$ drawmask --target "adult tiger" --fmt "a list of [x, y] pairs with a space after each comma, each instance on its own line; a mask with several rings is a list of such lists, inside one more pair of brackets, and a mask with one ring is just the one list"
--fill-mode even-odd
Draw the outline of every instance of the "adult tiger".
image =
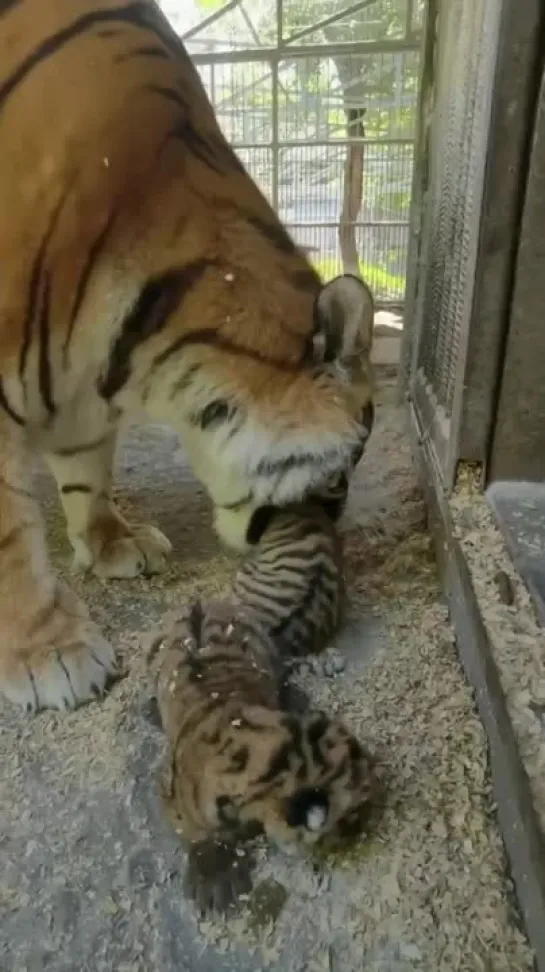
[[346, 374], [335, 355], [340, 340], [349, 342], [369, 308], [368, 291], [352, 278], [341, 278], [324, 288], [222, 136], [194, 66], [157, 6], [149, 0], [135, 2], [76, 0], [0, 0], [0, 129], [3, 146], [0, 197], [0, 684], [7, 697], [33, 711], [45, 706], [69, 708], [102, 691], [115, 665], [114, 654], [75, 597], [57, 582], [49, 564], [39, 512], [27, 484], [27, 449], [45, 452], [59, 487], [77, 565], [106, 577], [130, 577], [158, 569], [171, 545], [156, 529], [127, 525], [111, 501], [112, 460], [120, 421], [139, 410], [178, 429], [195, 472], [212, 496], [220, 531], [238, 540], [220, 518], [233, 510], [295, 500], [349, 466], [366, 436]]

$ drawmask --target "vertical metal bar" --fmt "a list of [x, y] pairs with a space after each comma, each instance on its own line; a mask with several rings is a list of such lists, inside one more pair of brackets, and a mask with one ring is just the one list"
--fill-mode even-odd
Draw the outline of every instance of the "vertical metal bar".
[[[271, 69], [272, 97], [271, 137], [272, 179], [272, 203], [274, 210], [278, 213], [279, 159], [279, 124], [278, 101], [279, 75], [279, 61], [275, 59], [270, 61]], [[283, 0], [276, 0], [276, 21], [277, 35], [276, 46], [278, 50], [283, 44]]]
[[272, 100], [271, 123], [271, 145], [272, 167], [272, 204], [276, 213], [278, 211], [279, 159], [279, 123], [278, 100], [278, 77], [279, 73], [277, 61], [272, 61], [271, 66]]
[[215, 73], [215, 65], [213, 61], [210, 65], [210, 99], [215, 109], [216, 107], [216, 96]]
[[412, 37], [413, 32], [414, 6], [414, 0], [407, 0], [406, 14], [405, 35], [405, 39], [407, 40]]

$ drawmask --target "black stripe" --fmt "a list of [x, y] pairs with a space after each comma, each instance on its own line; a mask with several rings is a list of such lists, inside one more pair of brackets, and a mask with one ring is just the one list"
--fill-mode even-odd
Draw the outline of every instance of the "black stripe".
[[[244, 590], [245, 594], [249, 601], [255, 601], [255, 599], [265, 599], [266, 603], [259, 604], [263, 612], [271, 615], [271, 620], [276, 622], [279, 611], [283, 614], [285, 610], [289, 611], [288, 617], [282, 624], [291, 623], [293, 619], [294, 595], [293, 591], [289, 592], [288, 596], [283, 596], [275, 585], [271, 590], [271, 586], [264, 594], [263, 587], [263, 582], [258, 578], [243, 574], [240, 578], [239, 584]], [[275, 626], [272, 630], [276, 632], [277, 628]]]
[[[373, 428], [375, 416], [375, 411], [373, 402], [369, 401], [362, 411], [360, 419], [362, 425], [367, 429], [370, 435]], [[362, 446], [362, 455], [364, 450]]]
[[122, 35], [127, 32], [122, 28], [107, 28], [97, 31], [97, 36], [101, 38], [108, 39], [112, 37], [116, 37]]
[[320, 579], [320, 571], [318, 570], [313, 572], [308, 581], [308, 586], [301, 600], [293, 609], [290, 615], [282, 620], [271, 632], [275, 637], [282, 637], [288, 631], [298, 624], [302, 625], [307, 630], [314, 612], [311, 610], [314, 601], [315, 591], [319, 589]]
[[204, 621], [204, 614], [201, 602], [197, 600], [191, 604], [187, 621], [190, 631], [195, 643], [194, 651], [199, 652], [201, 648], [202, 628]]
[[217, 329], [207, 328], [197, 331], [192, 331], [177, 339], [154, 359], [152, 369], [159, 367], [180, 350], [187, 346], [211, 346], [239, 357], [246, 358], [285, 372], [296, 373], [300, 371], [300, 365], [280, 360], [263, 354], [257, 350], [240, 346], [221, 336]]
[[246, 542], [251, 545], [257, 544], [261, 539], [271, 522], [277, 509], [274, 505], [265, 505], [257, 509], [252, 515], [246, 534]]
[[187, 105], [179, 92], [172, 88], [164, 86], [151, 84], [145, 86], [144, 90], [157, 94], [168, 101], [173, 103], [183, 111], [187, 111]]
[[63, 359], [64, 365], [66, 368], [68, 356], [68, 350], [77, 318], [85, 297], [87, 286], [97, 260], [103, 248], [108, 236], [115, 217], [113, 211], [109, 216], [103, 228], [95, 240], [90, 248], [79, 280], [66, 336], [63, 347]]
[[306, 453], [302, 452], [277, 459], [265, 458], [259, 461], [256, 468], [256, 473], [261, 476], [272, 476], [276, 474], [282, 474], [292, 469], [302, 468], [308, 465], [313, 466], [322, 466], [325, 456], [323, 454], [319, 456], [314, 453]]
[[92, 488], [89, 484], [81, 483], [71, 483], [65, 484], [61, 487], [61, 492], [66, 495], [73, 493], [82, 493], [89, 494], [93, 492]]
[[[153, 360], [152, 370], [161, 367], [168, 359], [186, 346], [195, 344], [214, 345], [218, 339], [217, 330], [210, 328], [204, 328], [200, 331], [193, 331], [177, 339]], [[181, 390], [185, 390], [185, 377], [183, 378]]]
[[315, 764], [324, 768], [327, 764], [320, 746], [320, 743], [330, 727], [330, 722], [326, 715], [319, 715], [311, 724], [307, 729], [307, 740], [312, 752], [312, 757]]
[[[30, 681], [33, 692], [35, 704], [35, 709], [38, 710], [40, 706], [39, 702], [39, 698], [36, 685], [35, 679], [32, 671], [29, 665], [25, 661], [24, 664]], [[27, 708], [31, 708], [31, 706], [27, 706]]]
[[77, 455], [95, 450], [106, 444], [109, 438], [108, 434], [101, 437], [88, 443], [79, 444], [75, 446], [63, 448], [56, 450], [55, 455], [65, 458], [70, 458]]
[[49, 414], [54, 415], [56, 408], [52, 393], [52, 382], [49, 340], [50, 336], [49, 316], [50, 304], [50, 280], [48, 274], [43, 287], [42, 300], [42, 305], [39, 322], [39, 366], [38, 370], [39, 388], [44, 405]]
[[277, 249], [284, 254], [293, 255], [298, 252], [295, 244], [284, 227], [278, 222], [268, 222], [255, 215], [246, 215], [246, 221]]
[[145, 27], [152, 31], [178, 61], [183, 63], [185, 70], [197, 84], [204, 93], [204, 88], [199, 74], [178, 35], [173, 29], [168, 19], [157, 4], [145, 3], [143, 17], [135, 19], [131, 22], [139, 26]]
[[0, 0], [0, 16], [4, 16], [12, 7], [17, 6], [20, 2], [20, 0]]
[[3, 385], [3, 380], [0, 376], [0, 405], [4, 410], [18, 425], [22, 426], [26, 425], [24, 419], [12, 409], [6, 397]]
[[119, 21], [129, 23], [138, 27], [153, 29], [153, 22], [150, 22], [150, 16], [153, 12], [148, 3], [136, 2], [121, 7], [103, 10], [93, 10], [79, 17], [71, 24], [41, 42], [35, 49], [16, 69], [0, 88], [0, 111], [5, 105], [6, 101], [19, 84], [43, 61], [55, 53], [67, 43], [99, 24]]
[[291, 767], [291, 759], [293, 751], [292, 741], [288, 740], [287, 742], [283, 743], [272, 757], [270, 761], [267, 769], [255, 782], [258, 784], [267, 784], [273, 782], [280, 775], [289, 771]]
[[[187, 117], [179, 123], [167, 134], [167, 140], [173, 138], [181, 142], [205, 165], [217, 173], [223, 175], [228, 167], [232, 153], [228, 146], [223, 144], [218, 137], [210, 132], [206, 140]], [[222, 158], [225, 165], [221, 164]]]
[[156, 58], [164, 60], [170, 60], [170, 53], [163, 48], [156, 45], [149, 45], [147, 46], [142, 46], [125, 53], [118, 55], [115, 59], [115, 63], [121, 63], [135, 58], [144, 57]]
[[24, 376], [27, 358], [31, 340], [38, 293], [42, 278], [43, 267], [47, 252], [47, 248], [57, 224], [60, 213], [66, 199], [67, 194], [66, 190], [57, 203], [53, 211], [47, 228], [33, 263], [29, 287], [27, 307], [23, 329], [23, 339], [19, 359], [19, 376], [24, 383]]
[[242, 508], [253, 499], [253, 494], [250, 492], [240, 499], [226, 504], [219, 504], [217, 508], [234, 511], [236, 511]]
[[[180, 393], [187, 390], [191, 385], [197, 374], [202, 370], [202, 366], [198, 364], [194, 364], [189, 367], [173, 384], [169, 392], [169, 400], [171, 401]], [[152, 370], [155, 368], [155, 362], [152, 366]]]
[[23, 380], [32, 332], [32, 325], [35, 309], [35, 304], [47, 240], [49, 234], [46, 234], [40, 246], [33, 264], [29, 287], [27, 309], [23, 325], [23, 338], [20, 351], [19, 360], [19, 377]]
[[131, 355], [137, 346], [162, 330], [166, 325], [172, 313], [180, 307], [183, 300], [205, 273], [210, 265], [209, 260], [199, 259], [184, 267], [171, 270], [156, 278], [149, 280], [143, 287], [132, 308], [126, 316], [121, 327], [121, 331], [113, 345], [106, 373], [99, 383], [99, 393], [106, 399], [112, 398], [123, 386], [130, 376]]
[[234, 774], [242, 772], [247, 768], [250, 755], [249, 747], [247, 745], [243, 745], [231, 755], [229, 766], [225, 769], [225, 773]]
[[196, 711], [191, 710], [193, 714], [183, 720], [173, 745], [172, 750], [175, 755], [180, 744], [184, 744], [190, 739], [197, 730], [201, 730], [204, 737], [204, 726], [206, 726], [207, 720], [216, 713], [224, 706], [222, 700], [213, 700], [201, 706], [196, 706]]
[[108, 672], [107, 666], [105, 665], [92, 649], [88, 646], [88, 649], [89, 653], [97, 665], [103, 669], [107, 672]]

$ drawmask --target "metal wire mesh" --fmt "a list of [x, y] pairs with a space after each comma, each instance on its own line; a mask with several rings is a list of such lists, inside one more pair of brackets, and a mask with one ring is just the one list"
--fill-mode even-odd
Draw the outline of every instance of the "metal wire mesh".
[[487, 38], [487, 0], [452, 0], [444, 25], [445, 31], [441, 44], [443, 55], [438, 61], [434, 142], [433, 154], [436, 167], [430, 224], [429, 264], [425, 271], [423, 325], [418, 352], [418, 362], [447, 416], [451, 416], [457, 376], [457, 368], [469, 324], [473, 271], [472, 250], [478, 230], [481, 197], [480, 186], [485, 149], [487, 89], [490, 85], [495, 55], [494, 45]]
[[[349, 8], [343, 0], [285, 0], [278, 4], [271, 0], [231, 0], [222, 9], [206, 17], [200, 27], [195, 12], [185, 35], [225, 134], [298, 243], [302, 244], [325, 279], [359, 267], [380, 302], [400, 303], [404, 297], [418, 76], [418, 19], [423, 0], [364, 0]], [[178, 0], [163, 0], [163, 8], [184, 38], [175, 10]], [[361, 165], [358, 184], [347, 182], [350, 165]], [[358, 266], [348, 266], [343, 241], [348, 240]]]

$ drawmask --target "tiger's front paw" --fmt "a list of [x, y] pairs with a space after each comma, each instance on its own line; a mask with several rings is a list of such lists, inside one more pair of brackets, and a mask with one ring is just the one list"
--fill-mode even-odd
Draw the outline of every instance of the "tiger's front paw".
[[50, 602], [34, 612], [29, 612], [16, 623], [3, 624], [0, 617], [0, 689], [11, 702], [24, 708], [31, 714], [45, 708], [65, 710], [72, 709], [91, 699], [102, 695], [110, 681], [119, 674], [113, 649], [88, 616], [85, 608], [73, 593], [59, 583]]
[[92, 525], [85, 543], [80, 540], [74, 543], [74, 570], [90, 569], [100, 578], [112, 578], [131, 579], [143, 574], [147, 576], [160, 573], [165, 569], [167, 557], [172, 548], [167, 538], [156, 527], [144, 525], [130, 525], [112, 508], [111, 512], [96, 519]]
[[211, 839], [193, 845], [189, 851], [185, 883], [186, 893], [193, 899], [198, 910], [203, 916], [214, 912], [224, 914], [234, 909], [242, 897], [248, 895], [252, 889], [251, 870], [252, 861], [247, 850], [232, 843], [225, 843], [219, 839]]

